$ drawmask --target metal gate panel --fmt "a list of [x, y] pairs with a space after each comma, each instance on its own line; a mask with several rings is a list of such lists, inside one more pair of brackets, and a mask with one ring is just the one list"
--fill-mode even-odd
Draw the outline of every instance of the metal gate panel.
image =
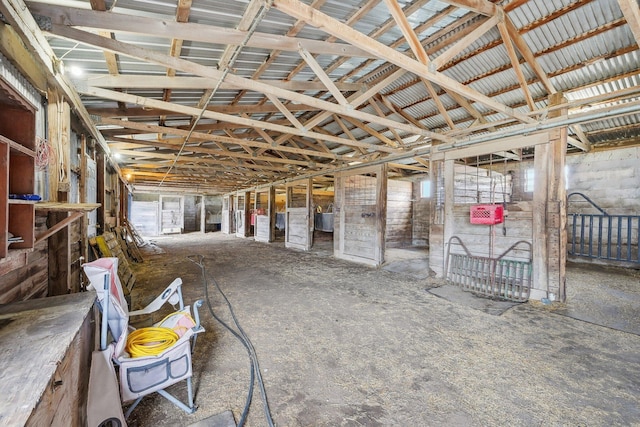
[[[518, 302], [528, 301], [532, 284], [532, 263], [531, 258], [527, 261], [506, 259], [506, 255], [520, 245], [526, 245], [531, 255], [531, 243], [524, 241], [517, 242], [501, 255], [495, 258], [472, 255], [456, 235], [449, 240], [446, 263], [446, 279], [448, 283], [460, 286], [463, 290], [489, 297]], [[458, 244], [464, 249], [464, 253], [451, 253], [452, 240], [457, 240]]]

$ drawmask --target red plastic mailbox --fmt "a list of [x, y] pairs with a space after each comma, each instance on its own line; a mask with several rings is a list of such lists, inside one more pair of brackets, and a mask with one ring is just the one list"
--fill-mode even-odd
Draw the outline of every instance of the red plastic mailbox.
[[490, 225], [502, 223], [504, 218], [502, 205], [473, 205], [470, 209], [470, 222], [473, 224], [486, 224]]

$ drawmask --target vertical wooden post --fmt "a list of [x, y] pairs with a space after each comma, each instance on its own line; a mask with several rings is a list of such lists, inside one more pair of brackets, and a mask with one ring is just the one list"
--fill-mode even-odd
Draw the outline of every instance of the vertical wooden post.
[[[547, 219], [547, 228], [554, 231], [549, 235], [549, 270], [551, 282], [550, 286], [557, 300], [564, 302], [566, 298], [566, 269], [567, 247], [567, 219], [565, 170], [568, 132], [567, 126], [551, 131], [550, 138], [550, 147], [553, 161], [551, 169], [549, 193], [550, 204]], [[562, 93], [551, 94], [549, 105], [554, 106], [567, 102]], [[561, 116], [567, 113], [567, 109], [562, 109], [550, 113], [549, 118]]]
[[105, 227], [106, 221], [106, 202], [105, 175], [105, 153], [98, 149], [96, 156], [96, 193], [97, 191], [96, 203], [100, 204], [97, 210], [97, 234], [102, 234], [106, 231]]
[[269, 223], [269, 236], [268, 241], [272, 243], [275, 239], [276, 225], [276, 215], [277, 211], [276, 204], [276, 195], [275, 186], [270, 186], [268, 192], [268, 201]]
[[[556, 299], [561, 301], [565, 300], [567, 234], [566, 233], [566, 196], [564, 172], [567, 138], [567, 128], [553, 130], [548, 133], [550, 143], [537, 145], [534, 152], [534, 183], [532, 232], [533, 236], [533, 288], [531, 294], [531, 299]], [[549, 106], [557, 105], [565, 101], [561, 93], [551, 94]], [[567, 112], [565, 110], [551, 112], [550, 117], [556, 117]]]
[[203, 194], [201, 197], [200, 222], [200, 230], [202, 233], [206, 233], [206, 210], [205, 197]]
[[376, 251], [375, 260], [377, 265], [381, 265], [384, 261], [385, 248], [386, 232], [387, 204], [388, 172], [388, 167], [386, 162], [379, 167], [377, 175], [377, 194], [376, 231]]
[[308, 178], [306, 186], [307, 186], [306, 203], [307, 213], [306, 217], [307, 221], [307, 230], [308, 232], [307, 237], [307, 241], [306, 250], [310, 250], [313, 244], [314, 222], [314, 212], [312, 212], [313, 186], [313, 178]]
[[244, 232], [243, 237], [248, 237], [250, 229], [251, 221], [251, 192], [247, 191], [244, 194], [244, 206], [241, 208], [244, 209]]
[[[80, 203], [87, 203], [87, 184], [86, 182], [88, 173], [86, 144], [87, 146], [86, 136], [82, 133], [80, 144], [80, 162], [79, 199]], [[88, 228], [89, 224], [88, 213], [85, 212], [81, 220], [81, 256], [88, 262], [88, 253], [89, 249], [88, 244]]]
[[443, 169], [444, 179], [444, 211], [443, 215], [444, 219], [443, 247], [442, 260], [442, 276], [445, 277], [447, 273], [445, 268], [447, 253], [450, 250], [449, 245], [449, 240], [455, 234], [454, 223], [455, 185], [455, 160], [445, 160]]
[[[69, 106], [56, 91], [48, 91], [49, 140], [56, 152], [56, 165], [50, 165], [49, 182], [50, 201], [67, 202], [69, 198], [70, 184], [69, 180], [70, 174], [70, 134], [71, 118]], [[49, 265], [48, 296], [68, 294], [71, 290], [71, 261], [70, 232], [69, 227], [65, 227], [48, 238], [48, 261]], [[50, 226], [63, 220], [70, 214], [66, 212], [49, 212], [48, 217]]]

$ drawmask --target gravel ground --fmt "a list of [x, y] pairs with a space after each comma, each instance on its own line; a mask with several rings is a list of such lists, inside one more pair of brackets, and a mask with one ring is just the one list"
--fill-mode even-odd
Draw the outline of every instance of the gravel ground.
[[[145, 262], [134, 266], [138, 279], [133, 293], [134, 309], [146, 304], [175, 277], [183, 277], [185, 300], [192, 301], [204, 295], [199, 269], [184, 257], [191, 254], [203, 254], [209, 275], [215, 278], [231, 302], [240, 323], [257, 352], [274, 423], [282, 426], [640, 426], [640, 345], [638, 276], [624, 271], [570, 268], [568, 276], [569, 303], [546, 306], [536, 303], [519, 304], [498, 316], [432, 295], [427, 289], [442, 285], [436, 280], [344, 262], [327, 256], [284, 249], [281, 244], [262, 244], [217, 233], [165, 237], [144, 248]], [[193, 364], [198, 412], [188, 416], [157, 395], [145, 398], [129, 419], [131, 426], [185, 426], [231, 409], [239, 421], [249, 385], [249, 364], [246, 349], [203, 309], [201, 313], [207, 331], [198, 340]], [[614, 302], [633, 294], [637, 302], [604, 311], [603, 316], [579, 320], [583, 310], [604, 306], [606, 294], [617, 295]], [[268, 426], [257, 386], [245, 426]], [[225, 302], [211, 282], [209, 291], [214, 312], [231, 324]], [[621, 320], [622, 330], [616, 330], [615, 319], [624, 316], [632, 320]], [[182, 396], [184, 387], [173, 386], [173, 392]], [[612, 290], [602, 291], [604, 285], [612, 284]]]

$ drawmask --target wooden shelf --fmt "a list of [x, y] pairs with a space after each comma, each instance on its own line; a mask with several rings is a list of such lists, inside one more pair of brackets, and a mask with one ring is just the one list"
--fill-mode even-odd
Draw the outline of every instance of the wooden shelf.
[[[35, 241], [35, 205], [38, 201], [30, 200], [14, 199], [8, 198], [12, 194], [33, 194], [35, 189], [35, 150], [36, 146], [35, 129], [35, 108], [23, 99], [19, 94], [0, 79], [0, 128], [0, 191], [0, 260], [8, 255], [8, 248], [15, 249], [33, 249]], [[23, 242], [8, 242], [9, 232], [22, 238]]]
[[34, 205], [39, 202], [34, 200], [13, 199], [10, 198], [9, 197], [8, 202], [9, 205], [14, 204], [23, 204], [30, 205], [28, 204]]
[[49, 202], [39, 202], [35, 204], [36, 211], [45, 211], [68, 212], [90, 212], [100, 207], [102, 205], [98, 203], [71, 203]]
[[2, 135], [0, 135], [0, 142], [2, 142], [7, 143], [12, 151], [23, 154], [24, 155], [32, 157], [35, 157], [35, 152], [32, 150], [6, 137]]

